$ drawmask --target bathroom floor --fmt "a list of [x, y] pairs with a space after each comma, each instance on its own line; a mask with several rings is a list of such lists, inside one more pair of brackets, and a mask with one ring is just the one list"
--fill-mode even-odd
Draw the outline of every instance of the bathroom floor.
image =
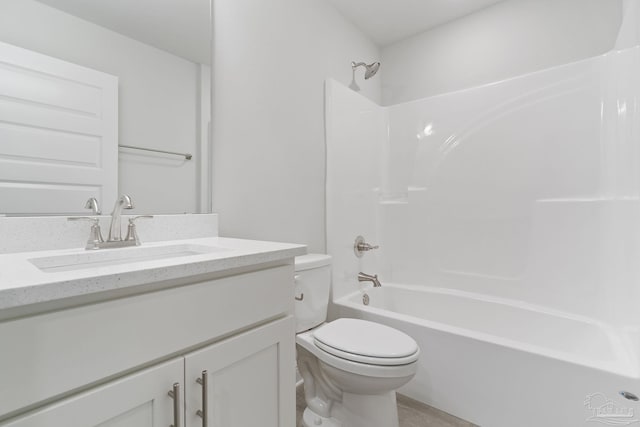
[[[400, 427], [476, 427], [474, 424], [460, 419], [434, 408], [398, 394], [397, 398]], [[301, 427], [302, 414], [305, 408], [303, 390], [303, 386], [297, 388], [296, 400], [297, 418], [297, 426]]]

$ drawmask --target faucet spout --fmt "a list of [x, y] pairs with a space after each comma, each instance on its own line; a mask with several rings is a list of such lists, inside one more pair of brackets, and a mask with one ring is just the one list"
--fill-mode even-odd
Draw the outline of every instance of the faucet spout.
[[377, 275], [371, 275], [361, 272], [358, 275], [358, 281], [361, 282], [365, 282], [367, 281], [372, 282], [374, 287], [380, 287], [382, 286], [379, 280]]
[[133, 209], [134, 206], [131, 199], [129, 195], [122, 195], [116, 202], [113, 210], [111, 214], [111, 220], [108, 237], [108, 242], [122, 241], [121, 217], [121, 213], [123, 209]]

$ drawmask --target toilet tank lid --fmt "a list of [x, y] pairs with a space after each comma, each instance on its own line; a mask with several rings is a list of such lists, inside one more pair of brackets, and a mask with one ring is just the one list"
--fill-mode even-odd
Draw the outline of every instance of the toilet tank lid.
[[331, 265], [331, 256], [323, 254], [307, 254], [305, 255], [295, 257], [295, 271], [301, 271]]

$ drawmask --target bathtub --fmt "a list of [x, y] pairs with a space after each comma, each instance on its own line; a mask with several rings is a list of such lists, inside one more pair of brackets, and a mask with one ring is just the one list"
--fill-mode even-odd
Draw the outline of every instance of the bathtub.
[[[560, 427], [640, 424], [640, 404], [622, 397], [619, 392], [626, 391], [640, 395], [640, 364], [638, 356], [639, 331], [615, 328], [594, 320], [516, 301], [439, 288], [386, 283], [380, 288], [367, 288], [334, 301], [333, 313], [341, 317], [351, 317], [379, 322], [399, 329], [416, 339], [422, 351], [417, 376], [398, 392], [484, 427]], [[363, 301], [365, 292], [368, 297], [368, 306]]]

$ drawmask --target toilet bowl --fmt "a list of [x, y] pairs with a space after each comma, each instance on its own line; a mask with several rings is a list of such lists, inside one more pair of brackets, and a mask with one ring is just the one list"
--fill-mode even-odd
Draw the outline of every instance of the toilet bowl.
[[308, 255], [296, 258], [296, 311], [297, 331], [296, 340], [298, 369], [304, 381], [304, 393], [307, 406], [303, 416], [303, 426], [308, 427], [316, 426], [333, 427], [398, 427], [398, 421], [395, 390], [408, 382], [415, 375], [420, 351], [415, 341], [404, 333], [384, 325], [359, 319], [339, 319], [326, 323], [326, 316], [329, 297], [330, 277], [330, 257], [323, 255]]

